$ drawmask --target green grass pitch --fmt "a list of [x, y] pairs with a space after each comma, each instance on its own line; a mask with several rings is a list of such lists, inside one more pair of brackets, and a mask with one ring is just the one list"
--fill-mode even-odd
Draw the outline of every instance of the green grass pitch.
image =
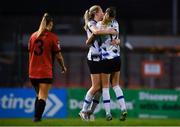
[[17, 119], [13, 118], [11, 119], [0, 119], [0, 126], [180, 126], [180, 119], [137, 119], [129, 118], [125, 121], [119, 121], [119, 120], [114, 118], [112, 121], [106, 121], [105, 119], [99, 118], [98, 118], [94, 121], [90, 121], [88, 122], [80, 120], [82, 119], [76, 118], [58, 119], [49, 119], [45, 118], [40, 122], [36, 123], [32, 122], [32, 119], [18, 118]]

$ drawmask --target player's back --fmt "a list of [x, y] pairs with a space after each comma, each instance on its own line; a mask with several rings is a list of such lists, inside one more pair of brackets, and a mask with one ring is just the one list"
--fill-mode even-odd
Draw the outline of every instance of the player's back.
[[30, 55], [29, 62], [29, 77], [34, 78], [52, 78], [52, 73], [53, 55], [53, 43], [59, 40], [58, 39], [56, 36], [56, 35], [49, 31], [45, 31], [40, 37], [37, 37], [37, 32], [33, 33], [31, 37], [30, 36], [29, 47], [29, 51]]

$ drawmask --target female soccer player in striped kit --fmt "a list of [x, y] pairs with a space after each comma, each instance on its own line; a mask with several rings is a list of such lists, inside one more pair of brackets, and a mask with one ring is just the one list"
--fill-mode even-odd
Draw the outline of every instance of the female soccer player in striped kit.
[[[120, 49], [119, 45], [120, 41], [117, 35], [116, 36], [110, 35], [101, 35], [100, 37], [102, 42], [100, 47], [101, 49], [102, 60], [101, 61], [101, 65], [103, 69], [101, 76], [102, 80], [102, 89], [103, 101], [106, 113], [106, 119], [111, 121], [112, 117], [110, 110], [110, 96], [109, 92], [110, 80], [110, 75], [111, 77], [111, 84], [115, 93], [120, 106], [121, 112], [120, 120], [123, 121], [125, 120], [127, 116], [127, 112], [124, 98], [122, 89], [120, 88], [119, 83], [120, 68], [121, 64], [120, 55]], [[108, 28], [112, 28], [116, 30], [119, 34], [119, 25], [117, 21], [115, 20], [116, 14], [115, 8], [111, 8], [113, 7], [107, 9], [104, 16], [103, 21], [97, 23], [97, 28], [102, 29]], [[91, 41], [93, 38], [93, 36], [92, 35], [88, 41], [87, 39], [87, 43], [91, 43]]]
[[[87, 112], [90, 105], [92, 101], [95, 94], [98, 96], [97, 90], [98, 92], [101, 88], [101, 73], [102, 71], [100, 63], [101, 57], [100, 45], [97, 40], [94, 40], [91, 44], [87, 44], [89, 45], [89, 51], [87, 56], [87, 60], [89, 68], [91, 75], [92, 86], [91, 87], [88, 91], [85, 97], [82, 109], [79, 113], [80, 117], [84, 120], [88, 120], [88, 114]], [[95, 5], [85, 12], [84, 18], [85, 22], [85, 26], [84, 27], [87, 33], [88, 39], [91, 35], [112, 34], [117, 34], [117, 33], [114, 29], [110, 28], [106, 29], [97, 29], [96, 24], [97, 22], [102, 20], [104, 14], [100, 6], [96, 5]], [[95, 105], [98, 103], [99, 99], [100, 98], [96, 97], [99, 98], [93, 101], [94, 105]], [[97, 106], [92, 106], [95, 107]]]
[[[124, 121], [126, 118], [127, 114], [125, 102], [122, 89], [120, 87], [119, 82], [120, 68], [121, 64], [120, 53], [120, 48], [118, 44], [120, 41], [117, 35], [116, 36], [109, 34], [111, 35], [106, 35], [100, 36], [100, 37], [102, 41], [102, 45], [100, 46], [102, 54], [102, 64], [103, 72], [101, 76], [102, 80], [102, 89], [103, 101], [106, 112], [106, 116], [107, 120], [113, 119], [112, 118], [112, 116], [110, 112], [110, 96], [109, 92], [110, 80], [110, 76], [112, 76], [112, 79], [111, 84], [116, 95], [116, 97], [118, 101], [122, 112], [121, 113], [120, 120]], [[117, 21], [115, 19], [116, 15], [116, 11], [115, 8], [111, 7], [106, 10], [104, 17], [102, 21], [97, 23], [97, 27], [102, 29], [103, 28], [112, 28], [116, 30], [119, 34], [119, 25]]]
[[33, 121], [36, 122], [41, 121], [42, 115], [44, 111], [46, 103], [46, 100], [48, 96], [48, 92], [53, 80], [53, 71], [52, 73], [54, 57], [56, 57], [57, 60], [61, 67], [63, 74], [67, 70], [64, 64], [63, 55], [62, 57], [58, 36], [52, 32], [51, 32], [53, 25], [53, 20], [49, 15], [48, 13], [45, 13], [40, 24], [38, 31], [34, 32], [31, 36], [29, 40], [28, 46], [29, 54], [29, 77], [33, 87], [35, 88], [36, 93], [35, 108], [35, 112]]

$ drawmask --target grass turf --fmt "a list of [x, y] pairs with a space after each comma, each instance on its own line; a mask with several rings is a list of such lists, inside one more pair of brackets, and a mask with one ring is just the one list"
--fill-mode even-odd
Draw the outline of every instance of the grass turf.
[[32, 122], [32, 119], [19, 118], [15, 119], [14, 118], [10, 119], [0, 119], [0, 126], [180, 126], [180, 120], [178, 119], [130, 119], [130, 118], [123, 122], [118, 120], [119, 119], [114, 119], [111, 121], [107, 121], [104, 119], [99, 119], [101, 118], [94, 120], [96, 121], [91, 121], [87, 122], [77, 118], [71, 119], [73, 118], [65, 119], [48, 119], [44, 118], [41, 122], [37, 122], [37, 123]]

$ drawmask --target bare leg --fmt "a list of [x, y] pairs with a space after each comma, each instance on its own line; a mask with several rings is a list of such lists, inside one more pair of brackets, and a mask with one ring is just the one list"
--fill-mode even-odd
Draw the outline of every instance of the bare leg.
[[101, 78], [100, 76], [102, 75], [98, 74], [91, 74], [92, 87], [91, 85], [91, 87], [86, 94], [83, 105], [82, 109], [79, 114], [79, 116], [80, 116], [82, 120], [86, 120], [90, 119], [87, 117], [89, 117], [87, 113], [88, 111], [88, 109], [92, 101], [92, 99], [96, 92], [99, 91], [100, 87], [101, 89]]
[[48, 92], [51, 85], [51, 84], [40, 83], [39, 86], [39, 90], [38, 99], [35, 109], [34, 123], [35, 122], [41, 121], [42, 115], [44, 111], [46, 104], [46, 100], [48, 96]]

